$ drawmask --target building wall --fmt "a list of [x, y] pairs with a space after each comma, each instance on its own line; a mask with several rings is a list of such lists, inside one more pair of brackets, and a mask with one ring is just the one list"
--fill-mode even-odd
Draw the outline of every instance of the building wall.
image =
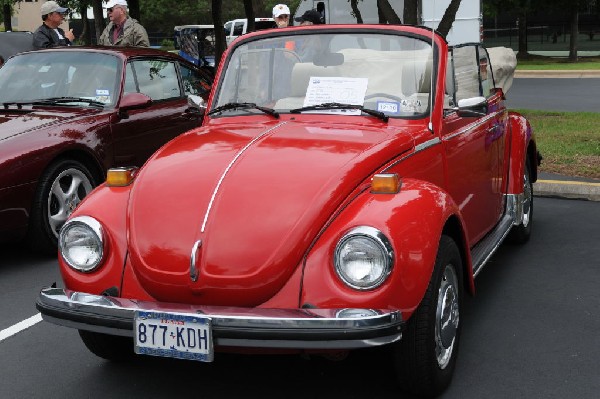
[[[13, 30], [18, 31], [35, 31], [42, 23], [40, 11], [41, 6], [46, 0], [38, 0], [27, 0], [16, 3], [13, 7], [13, 14], [11, 21]], [[69, 29], [68, 19], [59, 26], [64, 30]], [[60, 1], [57, 2], [61, 5]]]

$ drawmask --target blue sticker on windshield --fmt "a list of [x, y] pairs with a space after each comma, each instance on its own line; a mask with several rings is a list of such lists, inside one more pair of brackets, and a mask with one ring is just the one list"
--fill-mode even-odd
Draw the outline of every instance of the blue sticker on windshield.
[[108, 104], [111, 102], [110, 90], [106, 89], [96, 89], [96, 93], [95, 100], [103, 103]]
[[378, 101], [377, 104], [377, 110], [381, 112], [383, 112], [387, 114], [398, 114], [400, 111], [400, 105], [398, 102], [394, 102]]

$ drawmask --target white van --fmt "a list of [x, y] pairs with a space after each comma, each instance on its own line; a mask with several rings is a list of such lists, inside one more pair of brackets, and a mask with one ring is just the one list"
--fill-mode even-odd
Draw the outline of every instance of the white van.
[[[482, 13], [481, 0], [462, 0], [451, 29], [447, 37], [448, 43], [452, 45], [464, 43], [482, 42]], [[331, 24], [356, 24], [357, 19], [353, 11], [349, 0], [302, 0], [299, 5], [293, 17], [298, 17], [308, 10], [315, 9], [321, 13], [324, 23]], [[418, 18], [418, 24], [430, 27], [437, 28], [451, 0], [438, 0], [434, 1], [419, 1], [420, 7]], [[375, 24], [379, 23], [377, 0], [363, 0], [356, 3], [364, 24]], [[389, 0], [390, 5], [401, 20], [403, 20], [404, 0]]]
[[[247, 33], [247, 19], [234, 19], [236, 20], [229, 21], [224, 24], [224, 27], [227, 45], [228, 45], [239, 36]], [[273, 28], [275, 27], [275, 23], [273, 18], [255, 18], [255, 30], [263, 30]]]

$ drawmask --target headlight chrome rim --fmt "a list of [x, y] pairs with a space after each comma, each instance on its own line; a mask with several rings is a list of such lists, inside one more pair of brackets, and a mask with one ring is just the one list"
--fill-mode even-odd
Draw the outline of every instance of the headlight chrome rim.
[[[336, 246], [334, 254], [334, 267], [337, 275], [347, 286], [360, 291], [369, 291], [377, 288], [385, 282], [393, 270], [394, 258], [394, 252], [390, 240], [379, 230], [370, 226], [358, 226], [347, 232], [339, 241]], [[383, 270], [380, 276], [368, 285], [361, 285], [357, 284], [347, 277], [346, 273], [342, 272], [341, 257], [342, 250], [347, 243], [356, 238], [365, 238], [371, 241], [377, 245], [381, 251], [385, 259]]]
[[[100, 222], [93, 218], [88, 216], [78, 216], [67, 221], [61, 229], [58, 242], [60, 254], [63, 260], [74, 270], [84, 273], [90, 273], [97, 269], [102, 263], [104, 259], [105, 249], [105, 242], [104, 229]], [[86, 266], [73, 262], [70, 256], [66, 256], [65, 252], [69, 249], [65, 247], [65, 241], [67, 233], [74, 227], [82, 227], [86, 228], [93, 234], [92, 239], [96, 240], [98, 249], [97, 260]]]

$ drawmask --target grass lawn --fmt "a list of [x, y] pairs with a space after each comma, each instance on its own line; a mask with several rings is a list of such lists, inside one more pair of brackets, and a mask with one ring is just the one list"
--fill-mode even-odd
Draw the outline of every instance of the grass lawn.
[[573, 176], [600, 178], [600, 113], [582, 112], [565, 112], [541, 111], [518, 109], [517, 111], [524, 115], [530, 122], [536, 136], [538, 148], [544, 158], [540, 170], [545, 172], [556, 173]]
[[600, 57], [582, 57], [576, 62], [572, 62], [564, 58], [540, 57], [536, 57], [528, 60], [519, 60], [517, 63], [517, 69], [520, 70], [600, 70]]

